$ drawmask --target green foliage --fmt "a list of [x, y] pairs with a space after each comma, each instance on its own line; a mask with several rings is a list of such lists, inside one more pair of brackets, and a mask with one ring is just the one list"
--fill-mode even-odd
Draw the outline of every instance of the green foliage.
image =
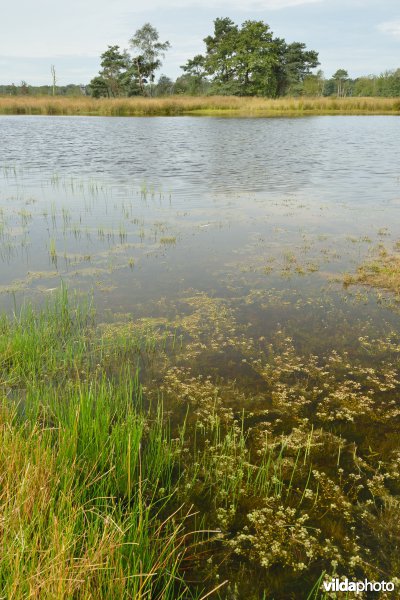
[[181, 66], [185, 74], [177, 79], [175, 83], [175, 93], [194, 95], [204, 94], [209, 86], [209, 82], [207, 81], [205, 67], [205, 57], [199, 54], [188, 60], [186, 64]]
[[[87, 95], [89, 91], [88, 86], [76, 84], [69, 84], [65, 85], [57, 85], [57, 96], [79, 97]], [[48, 85], [38, 86], [28, 85], [29, 96], [48, 96], [53, 95], [53, 85]], [[12, 84], [10, 85], [0, 85], [0, 95], [9, 96], [19, 96], [24, 95], [21, 91], [21, 87]]]
[[167, 96], [172, 94], [173, 92], [174, 87], [174, 83], [170, 78], [165, 75], [161, 75], [159, 78], [157, 83], [155, 87], [155, 91], [154, 95], [157, 96]]
[[357, 78], [354, 82], [353, 95], [360, 96], [373, 96], [396, 97], [400, 96], [400, 69], [387, 71], [378, 76], [371, 75], [369, 76]]
[[363, 76], [353, 79], [350, 78], [347, 71], [343, 69], [339, 69], [330, 79], [325, 81], [323, 92], [325, 96], [334, 96], [343, 97], [347, 96], [368, 97], [384, 97], [388, 98], [400, 96], [400, 69], [387, 71], [378, 75], [371, 75]]
[[[199, 600], [208, 597], [233, 598], [295, 598], [311, 600], [328, 599], [319, 589], [326, 577], [377, 578], [383, 572], [393, 579], [399, 571], [398, 408], [400, 346], [397, 331], [377, 340], [364, 335], [351, 353], [331, 348], [323, 357], [300, 351], [282, 329], [267, 338], [250, 337], [227, 300], [204, 294], [182, 299], [185, 305], [170, 325], [168, 338], [164, 326], [129, 320], [96, 324], [91, 302], [76, 304], [64, 288], [40, 310], [24, 307], [18, 315], [0, 317], [0, 510], [2, 517], [0, 544], [0, 595], [5, 598], [38, 598], [46, 600], [128, 599]], [[197, 367], [228, 347], [255, 372], [262, 383], [262, 396], [255, 397], [238, 381], [195, 372]], [[255, 308], [260, 301], [272, 307], [282, 297], [271, 292], [246, 298]], [[142, 388], [138, 370], [152, 361], [160, 388], [150, 376]], [[175, 345], [176, 330], [182, 333], [182, 345]], [[219, 597], [211, 594], [227, 582]], [[163, 413], [160, 397], [168, 411]]]
[[377, 78], [373, 76], [364, 76], [366, 77], [361, 77], [355, 80], [353, 88], [353, 94], [357, 96], [377, 96], [378, 94]]
[[125, 51], [121, 52], [118, 45], [108, 46], [108, 48], [101, 56], [101, 70], [98, 76], [93, 79], [90, 83], [91, 92], [94, 97], [118, 97], [125, 94], [126, 90], [129, 86], [131, 77], [130, 61], [129, 57]]
[[105, 351], [106, 340], [95, 338], [90, 304], [79, 307], [69, 301], [66, 290], [62, 289], [54, 301], [41, 310], [26, 307], [13, 318], [1, 317], [0, 322], [0, 475], [1, 483], [0, 506], [2, 524], [0, 528], [0, 596], [6, 598], [40, 598], [46, 600], [105, 598], [120, 600], [133, 598], [198, 599], [200, 594], [190, 592], [182, 580], [179, 569], [185, 553], [184, 543], [195, 538], [184, 530], [188, 509], [182, 510], [173, 501], [179, 474], [179, 457], [160, 409], [150, 419], [141, 406], [141, 388], [135, 367], [125, 359], [124, 367], [112, 377], [107, 373], [117, 357], [121, 364], [121, 348], [116, 339]]
[[[280, 67], [278, 81], [278, 95], [284, 95], [288, 93], [292, 95], [296, 95], [302, 91], [305, 78], [310, 75], [310, 70], [318, 66], [319, 64], [317, 52], [312, 50], [307, 51], [304, 43], [295, 42], [287, 46], [282, 39], [281, 48], [281, 55], [279, 63]], [[316, 76], [317, 84], [320, 84], [321, 70]]]
[[20, 90], [20, 94], [23, 95], [29, 95], [30, 91], [30, 89], [26, 81], [22, 80], [24, 81], [21, 81]]
[[305, 44], [296, 42], [288, 45], [283, 39], [274, 38], [270, 26], [262, 21], [247, 20], [240, 27], [228, 18], [219, 18], [214, 21], [214, 34], [205, 38], [206, 50], [205, 56], [197, 55], [182, 67], [185, 72], [196, 78], [199, 83], [207, 76], [211, 78], [213, 92], [237, 95], [256, 95], [273, 97], [296, 91], [312, 68], [318, 65], [318, 52], [305, 50]]
[[106, 82], [102, 76], [98, 75], [91, 80], [90, 85], [90, 91], [92, 96], [96, 98], [104, 97], [108, 97], [108, 88]]
[[162, 66], [161, 58], [170, 46], [168, 41], [162, 43], [158, 41], [159, 35], [157, 31], [150, 23], [146, 23], [142, 28], [137, 31], [130, 41], [130, 47], [139, 53], [132, 57], [127, 50], [121, 51], [118, 45], [110, 46], [101, 56], [101, 69], [98, 75], [90, 81], [90, 92], [93, 97], [123, 97], [141, 94], [146, 95], [149, 90], [151, 96], [156, 70]]
[[303, 85], [303, 89], [302, 91], [304, 95], [311, 96], [322, 96], [324, 92], [325, 85], [324, 74], [322, 70], [320, 70], [315, 74], [309, 74], [304, 77]]
[[145, 83], [150, 82], [150, 96], [152, 91], [152, 87], [155, 77], [155, 71], [160, 68], [162, 64], [161, 59], [170, 46], [170, 42], [159, 42], [159, 32], [149, 23], [145, 23], [142, 28], [138, 29], [130, 40], [130, 47], [139, 53], [133, 59], [133, 63], [136, 67], [139, 86], [142, 94], [145, 94]]
[[335, 89], [337, 97], [342, 97], [347, 95], [348, 89], [348, 85], [347, 83], [349, 79], [348, 72], [343, 69], [338, 69], [332, 77], [335, 83]]

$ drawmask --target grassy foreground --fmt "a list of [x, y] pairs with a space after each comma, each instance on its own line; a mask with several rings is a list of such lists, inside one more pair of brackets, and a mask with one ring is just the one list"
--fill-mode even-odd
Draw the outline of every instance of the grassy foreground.
[[189, 508], [172, 501], [179, 475], [179, 447], [172, 440], [159, 408], [149, 417], [141, 407], [141, 391], [135, 367], [127, 361], [119, 371], [114, 370], [115, 359], [121, 356], [121, 347], [110, 348], [91, 337], [90, 307], [76, 308], [70, 307], [65, 289], [53, 304], [36, 313], [28, 307], [16, 318], [0, 320], [0, 436], [1, 440], [0, 469], [1, 491], [0, 496], [0, 596], [9, 600], [27, 598], [52, 599], [141, 598], [156, 599], [201, 598], [201, 593], [191, 593], [182, 579], [184, 557], [196, 540], [196, 534], [185, 527], [187, 521], [194, 525]]
[[[90, 304], [71, 302], [64, 288], [42, 309], [24, 308], [18, 315], [0, 318], [0, 593], [1, 599], [84, 600], [203, 600], [207, 598], [263, 600], [324, 600], [331, 597], [320, 591], [322, 578], [345, 575], [360, 579], [392, 579], [398, 586], [400, 504], [398, 497], [397, 406], [390, 400], [400, 384], [386, 352], [395, 360], [400, 350], [390, 339], [370, 347], [363, 337], [368, 360], [373, 350], [379, 354], [376, 369], [355, 361], [349, 378], [349, 355], [333, 352], [320, 364], [316, 356], [298, 356], [290, 339], [279, 334], [264, 353], [256, 351], [253, 340], [235, 333], [230, 313], [202, 295], [193, 299], [194, 314], [185, 316], [180, 328], [189, 327], [190, 337], [178, 344], [175, 330], [151, 328], [148, 323], [126, 322], [96, 325]], [[196, 332], [206, 335], [208, 326], [212, 335], [211, 346], [225, 345], [224, 331], [265, 383], [262, 412], [243, 412], [249, 400], [233, 382], [214, 382], [211, 377], [195, 376], [185, 361], [192, 354], [197, 357], [201, 346]], [[147, 385], [146, 374], [154, 361], [160, 387]], [[355, 443], [350, 441], [362, 429], [366, 432]], [[273, 398], [272, 410], [267, 410], [267, 397]], [[170, 414], [163, 411], [160, 391]], [[389, 428], [391, 437], [382, 435]]]
[[271, 116], [321, 114], [400, 114], [400, 98], [369, 98], [356, 97], [346, 98], [324, 97], [311, 97], [268, 99], [253, 97], [216, 96], [198, 97], [175, 96], [163, 98], [143, 98], [95, 99], [87, 97], [75, 98], [51, 97], [4, 97], [0, 98], [0, 114], [43, 115], [82, 115], [105, 116], [149, 116], [202, 114], [209, 115]]

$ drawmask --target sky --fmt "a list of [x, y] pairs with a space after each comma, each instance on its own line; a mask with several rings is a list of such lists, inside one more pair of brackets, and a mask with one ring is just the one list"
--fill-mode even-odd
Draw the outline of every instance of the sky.
[[228, 17], [238, 24], [250, 19], [261, 20], [269, 24], [275, 36], [283, 38], [289, 43], [295, 41], [304, 42], [308, 48], [318, 51], [322, 70], [328, 78], [339, 68], [345, 68], [351, 77], [382, 72], [400, 67], [400, 0], [111, 0], [34, 0], [21, 0], [7, 3], [2, 7], [0, 25], [0, 84], [13, 83], [17, 85], [23, 80], [32, 85], [51, 84], [51, 65], [55, 66], [58, 84], [87, 83], [97, 74], [100, 66], [100, 55], [111, 45], [117, 44], [122, 48], [128, 48], [130, 39], [145, 22], [149, 22], [158, 29], [161, 41], [169, 41], [171, 45], [158, 76], [162, 73], [174, 79], [182, 73], [179, 67], [196, 54], [204, 52], [203, 38], [213, 32], [213, 20], [218, 17]]

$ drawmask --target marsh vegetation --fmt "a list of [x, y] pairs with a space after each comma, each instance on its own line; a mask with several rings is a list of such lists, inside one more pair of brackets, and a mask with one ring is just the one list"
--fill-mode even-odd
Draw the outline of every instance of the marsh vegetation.
[[234, 116], [273, 116], [323, 114], [398, 114], [400, 110], [399, 98], [357, 97], [338, 98], [334, 97], [284, 97], [276, 99], [252, 97], [222, 96], [183, 96], [178, 95], [164, 98], [145, 98], [141, 97], [123, 98], [57, 97], [0, 96], [0, 114], [9, 115], [62, 115], [123, 116], [180, 115], [203, 114]]
[[366, 260], [366, 262], [358, 266], [357, 272], [353, 274], [349, 273], [345, 274], [343, 280], [346, 285], [360, 285], [371, 286], [378, 289], [393, 292], [396, 301], [400, 301], [400, 242], [396, 241], [393, 248], [387, 248], [384, 244], [380, 244], [376, 250], [375, 248], [374, 256]]

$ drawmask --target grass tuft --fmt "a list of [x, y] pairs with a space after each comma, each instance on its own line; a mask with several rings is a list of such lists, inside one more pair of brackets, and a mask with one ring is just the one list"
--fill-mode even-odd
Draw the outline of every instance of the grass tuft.
[[189, 591], [182, 578], [181, 563], [194, 538], [186, 527], [189, 511], [182, 506], [176, 507], [173, 500], [179, 475], [179, 460], [161, 410], [149, 417], [141, 407], [141, 389], [135, 369], [126, 366], [113, 376], [107, 374], [107, 367], [101, 363], [101, 343], [93, 335], [91, 306], [73, 307], [64, 288], [54, 301], [40, 310], [25, 306], [14, 318], [3, 317], [0, 323], [0, 394], [0, 478], [1, 482], [0, 505], [0, 596], [8, 599], [37, 598], [46, 600], [100, 598], [119, 599], [138, 598], [171, 599], [200, 597]]

